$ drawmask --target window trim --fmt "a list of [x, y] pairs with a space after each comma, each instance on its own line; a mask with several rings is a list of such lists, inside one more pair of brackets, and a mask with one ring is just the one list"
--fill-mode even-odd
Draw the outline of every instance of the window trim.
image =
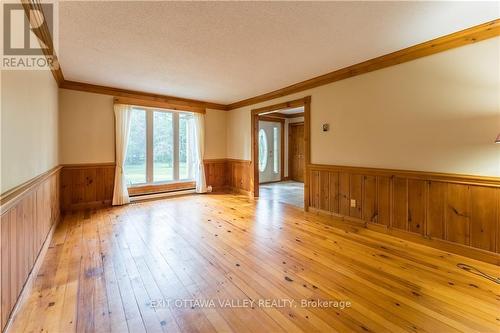
[[[146, 182], [142, 183], [127, 184], [130, 196], [135, 196], [140, 195], [192, 189], [196, 186], [194, 177], [187, 179], [179, 179], [180, 175], [179, 169], [180, 165], [179, 146], [179, 117], [181, 113], [186, 114], [193, 115], [192, 111], [182, 111], [134, 105], [130, 105], [134, 109], [144, 111], [146, 115]], [[154, 112], [172, 113], [173, 133], [173, 179], [154, 182], [154, 149], [153, 145], [154, 127]]]

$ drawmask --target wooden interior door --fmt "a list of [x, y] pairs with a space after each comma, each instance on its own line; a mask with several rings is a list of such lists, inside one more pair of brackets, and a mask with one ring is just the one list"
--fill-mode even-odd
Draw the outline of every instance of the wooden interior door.
[[305, 162], [304, 135], [304, 123], [291, 123], [289, 129], [289, 173], [290, 179], [300, 182], [304, 182]]

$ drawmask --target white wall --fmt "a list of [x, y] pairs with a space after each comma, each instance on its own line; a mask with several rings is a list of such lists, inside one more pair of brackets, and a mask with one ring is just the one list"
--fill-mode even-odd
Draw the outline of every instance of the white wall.
[[205, 118], [205, 159], [216, 159], [225, 158], [227, 154], [226, 152], [227, 130], [227, 119], [228, 111], [214, 110], [208, 109]]
[[49, 170], [58, 165], [58, 90], [57, 85], [50, 71], [46, 70], [35, 71], [29, 70], [13, 70], [11, 71], [1, 71], [1, 151], [0, 155], [1, 165], [0, 191], [3, 193]]
[[[115, 158], [113, 96], [63, 89], [59, 90], [60, 117], [60, 151], [62, 164], [103, 163], [114, 162]], [[226, 158], [226, 121], [227, 111], [213, 110], [207, 110], [206, 117], [206, 132], [205, 159]]]
[[61, 164], [100, 163], [115, 162], [115, 144], [113, 102], [112, 96], [84, 92], [62, 89], [59, 90], [60, 122], [60, 146]]
[[[340, 81], [299, 93], [230, 111], [228, 118], [227, 154], [229, 158], [251, 160], [250, 110], [254, 108], [270, 105], [311, 95], [311, 163], [387, 168], [493, 176], [500, 176], [500, 146], [492, 143], [500, 130], [500, 38], [497, 37], [402, 64]], [[322, 123], [330, 123], [330, 132], [322, 132]]]

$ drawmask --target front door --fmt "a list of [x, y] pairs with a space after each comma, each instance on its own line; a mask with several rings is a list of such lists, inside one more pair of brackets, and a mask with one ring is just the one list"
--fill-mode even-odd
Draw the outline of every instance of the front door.
[[258, 165], [259, 171], [259, 182], [262, 183], [281, 181], [281, 165], [282, 161], [280, 160], [281, 152], [281, 123], [277, 122], [259, 121], [258, 148], [259, 146], [259, 161]]
[[300, 182], [304, 182], [305, 161], [304, 156], [304, 123], [296, 123], [298, 124], [291, 123], [289, 129], [289, 174], [291, 179]]

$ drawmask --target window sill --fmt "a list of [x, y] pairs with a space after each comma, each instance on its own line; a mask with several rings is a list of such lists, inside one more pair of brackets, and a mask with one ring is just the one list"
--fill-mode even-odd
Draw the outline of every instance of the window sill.
[[128, 192], [130, 197], [148, 194], [153, 194], [169, 192], [176, 191], [193, 189], [196, 187], [196, 183], [193, 181], [183, 181], [181, 182], [169, 183], [159, 184], [155, 184], [141, 185], [128, 187]]

